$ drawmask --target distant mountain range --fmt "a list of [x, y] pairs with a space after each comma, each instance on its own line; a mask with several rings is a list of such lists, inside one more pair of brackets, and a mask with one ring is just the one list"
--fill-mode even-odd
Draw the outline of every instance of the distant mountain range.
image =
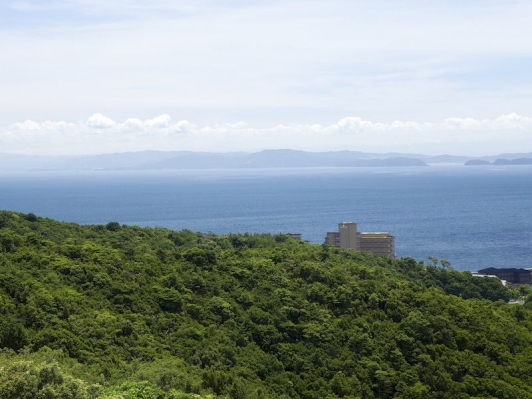
[[268, 150], [252, 153], [237, 152], [231, 153], [215, 153], [180, 151], [175, 152], [155, 151], [145, 151], [82, 156], [41, 156], [10, 154], [0, 154], [0, 172], [27, 171], [105, 170], [166, 170], [189, 169], [233, 169], [256, 168], [294, 168], [317, 167], [388, 167], [425, 166], [433, 164], [480, 164], [497, 164], [497, 159], [506, 159], [510, 165], [516, 160], [522, 164], [532, 160], [532, 153], [520, 154], [503, 154], [478, 158], [463, 156], [444, 155], [432, 156], [418, 154], [396, 153], [366, 153], [357, 151], [311, 152], [285, 149], [281, 150]]

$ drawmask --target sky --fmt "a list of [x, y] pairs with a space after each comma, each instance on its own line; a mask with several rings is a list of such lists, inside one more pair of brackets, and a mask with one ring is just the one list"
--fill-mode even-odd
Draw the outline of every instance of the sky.
[[359, 151], [470, 155], [476, 156], [512, 152], [532, 152], [532, 2], [515, 0], [450, 0], [437, 2], [426, 0], [196, 0], [192, 1], [170, 0], [0, 0], [0, 153], [47, 154], [89, 154], [149, 150], [184, 150], [222, 152], [286, 148], [314, 151], [355, 150]]

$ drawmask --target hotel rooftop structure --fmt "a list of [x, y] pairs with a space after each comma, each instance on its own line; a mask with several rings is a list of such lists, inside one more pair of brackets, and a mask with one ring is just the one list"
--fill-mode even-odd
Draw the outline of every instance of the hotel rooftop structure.
[[395, 258], [395, 245], [393, 236], [386, 232], [358, 232], [356, 222], [344, 222], [338, 224], [338, 232], [328, 232], [324, 243], [345, 249], [352, 249], [356, 251], [372, 253], [376, 255], [383, 256], [391, 258]]

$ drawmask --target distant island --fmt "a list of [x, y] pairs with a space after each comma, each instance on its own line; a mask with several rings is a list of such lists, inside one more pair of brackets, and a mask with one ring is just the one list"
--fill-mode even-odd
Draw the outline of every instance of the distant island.
[[311, 168], [316, 167], [422, 167], [445, 164], [454, 165], [521, 165], [532, 164], [532, 153], [502, 154], [477, 158], [445, 154], [439, 155], [430, 155], [392, 152], [388, 153], [369, 153], [358, 151], [311, 152], [288, 149], [271, 149], [257, 152], [233, 152], [229, 153], [213, 152], [167, 151], [146, 151], [88, 155], [74, 155], [52, 156], [13, 154], [0, 153], [0, 172], [59, 171], [77, 171], [158, 170], [223, 169]]
[[519, 158], [515, 159], [497, 159], [492, 162], [486, 160], [480, 159], [469, 160], [464, 163], [465, 166], [475, 166], [498, 165], [532, 165], [532, 158]]

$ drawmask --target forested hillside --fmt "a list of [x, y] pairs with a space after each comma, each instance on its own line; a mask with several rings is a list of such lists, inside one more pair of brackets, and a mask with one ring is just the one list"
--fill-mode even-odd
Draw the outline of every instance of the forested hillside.
[[62, 223], [28, 214], [1, 211], [0, 216], [0, 348], [0, 398], [187, 398], [215, 396], [225, 398], [317, 398], [532, 398], [532, 303], [508, 306], [507, 299], [520, 293], [504, 288], [496, 278], [473, 278], [470, 274], [406, 259], [394, 260], [296, 241], [284, 235], [206, 235], [185, 231], [125, 226], [112, 222], [105, 225], [84, 226]]

